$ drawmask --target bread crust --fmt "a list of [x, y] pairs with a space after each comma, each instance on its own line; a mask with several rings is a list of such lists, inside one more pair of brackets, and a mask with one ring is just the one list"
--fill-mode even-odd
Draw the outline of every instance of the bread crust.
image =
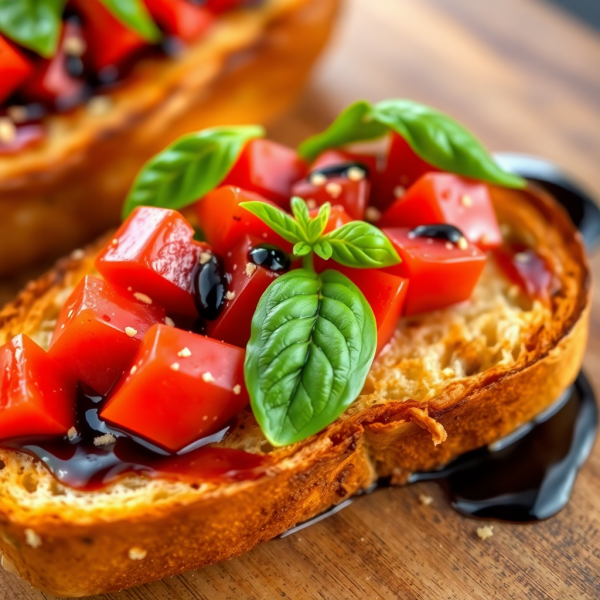
[[27, 266], [57, 258], [118, 224], [123, 199], [140, 168], [147, 160], [183, 134], [217, 125], [265, 122], [283, 111], [295, 97], [329, 36], [341, 0], [266, 0], [264, 7], [256, 10], [235, 12], [221, 16], [209, 34], [177, 60], [154, 59], [140, 62], [127, 80], [107, 97], [111, 102], [105, 112], [97, 115], [85, 105], [68, 114], [51, 116], [47, 120], [47, 134], [43, 144], [3, 158], [0, 162], [0, 276], [14, 273]]
[[[324, 431], [299, 444], [273, 452], [276, 462], [266, 475], [255, 481], [182, 490], [173, 495], [132, 497], [131, 502], [94, 510], [79, 506], [55, 504], [35, 510], [24, 510], [3, 481], [0, 485], [0, 547], [8, 564], [36, 587], [54, 595], [75, 597], [114, 591], [231, 558], [342, 501], [381, 477], [391, 477], [393, 483], [404, 483], [411, 472], [436, 468], [461, 454], [499, 439], [542, 412], [573, 382], [580, 368], [587, 337], [590, 292], [589, 272], [582, 242], [565, 213], [548, 195], [533, 187], [523, 192], [493, 189], [493, 198], [501, 221], [510, 223], [516, 235], [524, 237], [553, 262], [561, 286], [551, 301], [551, 317], [523, 338], [524, 350], [511, 364], [502, 364], [454, 381], [426, 400], [382, 398], [376, 380], [369, 382], [360, 398], [344, 415]], [[83, 258], [70, 258], [28, 288], [0, 314], [0, 344], [19, 332], [36, 333], [49, 305], [57, 301], [61, 287], [71, 288], [85, 273], [91, 272], [96, 248], [89, 249]], [[26, 528], [35, 532], [42, 544], [35, 547], [28, 543]], [[131, 560], [129, 552], [134, 547], [147, 552], [143, 560]], [[16, 453], [2, 451], [0, 456], [10, 470]], [[386, 370], [375, 364], [372, 370], [377, 380]]]

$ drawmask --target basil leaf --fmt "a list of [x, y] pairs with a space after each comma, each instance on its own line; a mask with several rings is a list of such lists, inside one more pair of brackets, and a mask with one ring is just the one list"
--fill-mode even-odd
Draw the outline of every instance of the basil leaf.
[[331, 204], [328, 202], [321, 206], [317, 215], [317, 216], [310, 221], [307, 232], [309, 241], [312, 243], [316, 242], [326, 228], [330, 215]]
[[439, 169], [474, 179], [513, 188], [523, 188], [527, 185], [524, 179], [516, 175], [504, 171], [476, 138], [464, 127], [446, 115], [430, 107], [409, 100], [393, 99], [381, 102], [373, 106], [364, 101], [357, 102], [344, 111], [330, 127], [322, 133], [310, 138], [300, 145], [300, 154], [308, 160], [312, 160], [325, 149], [360, 141], [376, 139], [391, 131], [398, 133], [407, 141], [414, 152], [428, 163]]
[[142, 0], [99, 0], [112, 15], [126, 27], [136, 32], [147, 41], [152, 42], [158, 42], [161, 38], [161, 32], [155, 24]]
[[282, 446], [300, 441], [320, 431], [334, 421], [356, 399], [362, 388], [375, 354], [377, 334], [373, 311], [361, 292], [349, 279], [337, 271], [329, 270], [320, 275], [304, 269], [289, 272], [273, 281], [260, 300], [252, 322], [252, 331], [245, 360], [245, 378], [254, 414], [269, 442], [275, 446]]
[[323, 259], [326, 260], [330, 259], [333, 253], [333, 249], [330, 243], [323, 239], [316, 243], [313, 249], [316, 254]]
[[333, 260], [345, 266], [357, 268], [381, 268], [398, 264], [401, 260], [390, 241], [380, 229], [368, 223], [360, 221], [353, 221], [323, 236], [322, 240], [331, 244]]
[[17, 43], [37, 53], [46, 58], [53, 56], [57, 49], [62, 26], [61, 17], [66, 0], [0, 0], [0, 33]]
[[305, 242], [297, 242], [293, 248], [293, 252], [294, 256], [300, 257], [308, 255], [312, 250], [311, 246]]
[[305, 241], [305, 233], [294, 219], [281, 209], [275, 207], [265, 202], [257, 201], [243, 202], [239, 205], [247, 210], [256, 216], [266, 224], [274, 231], [286, 240], [294, 244]]
[[309, 138], [300, 144], [298, 151], [302, 157], [311, 162], [321, 153], [328, 148], [337, 147], [356, 142], [376, 139], [385, 135], [388, 131], [387, 127], [371, 119], [372, 105], [366, 101], [358, 101], [342, 111], [330, 127], [323, 132]]
[[264, 135], [264, 130], [258, 126], [240, 126], [236, 127], [218, 127], [183, 136], [147, 162], [138, 175], [127, 197], [123, 210], [123, 218], [127, 217], [136, 207], [144, 205], [176, 209], [180, 209], [193, 203], [220, 184], [234, 165], [247, 141]]

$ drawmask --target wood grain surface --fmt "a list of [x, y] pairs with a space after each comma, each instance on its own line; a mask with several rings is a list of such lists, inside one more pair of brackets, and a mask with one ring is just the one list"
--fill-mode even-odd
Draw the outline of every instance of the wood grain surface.
[[[270, 129], [273, 137], [292, 144], [327, 124], [343, 106], [360, 97], [376, 100], [396, 96], [409, 97], [437, 106], [475, 130], [490, 148], [539, 154], [564, 165], [600, 199], [600, 36], [542, 0], [348, 0], [336, 37], [307, 90], [291, 114]], [[232, 561], [139, 588], [96, 598], [106, 600], [162, 600], [312, 598], [326, 599], [387, 598], [418, 599], [592, 599], [600, 597], [600, 449], [599, 445], [579, 476], [571, 503], [556, 517], [536, 525], [494, 524], [494, 536], [482, 542], [475, 530], [484, 523], [463, 518], [451, 510], [435, 483], [380, 491], [362, 499], [326, 521], [284, 539], [273, 540]], [[590, 341], [585, 365], [595, 388], [600, 392], [600, 300], [597, 293], [593, 305]], [[11, 574], [0, 573], [1, 600], [42, 600], [50, 597], [34, 590]], [[434, 499], [428, 507], [418, 502], [422, 493]], [[592, 262], [596, 278], [600, 275], [599, 255]]]

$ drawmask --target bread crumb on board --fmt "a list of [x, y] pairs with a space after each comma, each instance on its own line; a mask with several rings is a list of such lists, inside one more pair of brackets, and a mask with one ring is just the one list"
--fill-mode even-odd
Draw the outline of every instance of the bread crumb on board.
[[33, 530], [28, 528], [29, 529], [25, 529], [25, 533], [26, 541], [27, 545], [35, 549], [42, 545], [42, 541], [39, 535]]
[[433, 502], [433, 497], [422, 494], [419, 495], [419, 501], [421, 505], [427, 506], [431, 505]]
[[141, 548], [137, 547], [133, 547], [129, 550], [128, 555], [131, 560], [143, 560], [147, 555], [147, 551]]
[[484, 526], [477, 528], [476, 532], [478, 537], [482, 540], [485, 540], [493, 536], [493, 526]]

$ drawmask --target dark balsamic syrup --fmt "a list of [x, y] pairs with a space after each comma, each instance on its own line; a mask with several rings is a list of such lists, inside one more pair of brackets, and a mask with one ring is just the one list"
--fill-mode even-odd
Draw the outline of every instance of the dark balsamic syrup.
[[277, 246], [270, 244], [262, 244], [252, 248], [249, 253], [248, 259], [256, 265], [277, 273], [290, 270], [291, 265], [290, 256]]
[[[452, 507], [461, 514], [470, 517], [522, 523], [544, 520], [557, 514], [568, 502], [579, 470], [590, 454], [597, 434], [598, 422], [598, 408], [594, 392], [582, 371], [573, 385], [548, 409], [534, 420], [490, 446], [469, 452], [437, 471], [412, 474], [408, 483], [434, 481], [442, 486]], [[365, 490], [317, 516], [290, 529], [279, 537], [286, 537], [335, 514], [360, 498], [379, 489], [390, 487], [389, 479], [381, 479]]]
[[196, 307], [202, 319], [209, 321], [217, 319], [223, 308], [228, 287], [228, 283], [222, 259], [215, 255], [211, 255], [207, 262], [198, 265], [192, 277], [193, 281], [194, 298]]
[[462, 232], [455, 226], [443, 223], [442, 224], [422, 225], [416, 227], [409, 232], [409, 237], [427, 237], [450, 242], [454, 244], [458, 244], [464, 236]]
[[[128, 473], [185, 482], [195, 486], [208, 481], [218, 483], [252, 480], [261, 476], [270, 462], [269, 457], [234, 449], [214, 447], [210, 445], [222, 440], [228, 431], [228, 427], [210, 436], [201, 439], [176, 454], [171, 454], [136, 437], [125, 432], [113, 429], [99, 418], [99, 411], [105, 399], [80, 386], [77, 404], [76, 437], [28, 440], [16, 440], [2, 445], [7, 448], [24, 452], [42, 461], [59, 482], [75, 489], [87, 491], [100, 490]], [[94, 440], [106, 434], [114, 436], [115, 442], [104, 445], [95, 445]]]
[[369, 168], [362, 162], [349, 161], [342, 163], [324, 167], [311, 171], [309, 178], [315, 175], [322, 175], [328, 179], [336, 177], [348, 178], [350, 169], [359, 169], [364, 173], [365, 177], [369, 177]]

